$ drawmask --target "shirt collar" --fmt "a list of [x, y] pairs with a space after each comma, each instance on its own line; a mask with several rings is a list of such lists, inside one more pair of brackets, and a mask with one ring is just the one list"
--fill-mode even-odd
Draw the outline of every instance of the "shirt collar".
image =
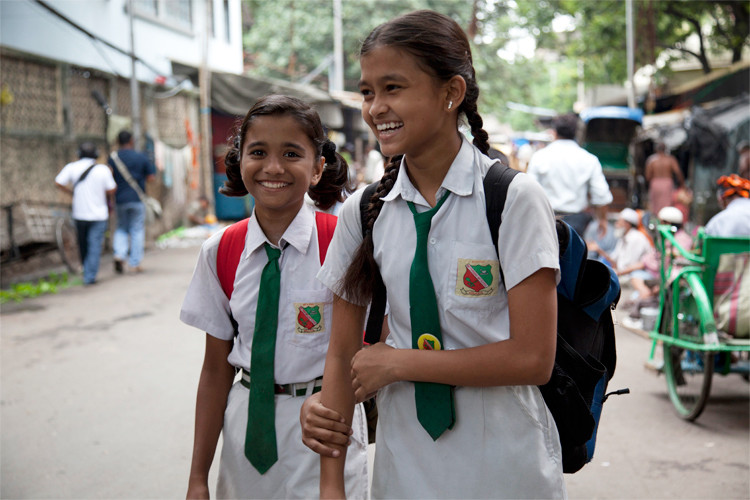
[[[312, 237], [314, 221], [314, 210], [304, 202], [301, 209], [287, 228], [279, 241], [279, 245], [282, 249], [289, 245], [295, 248], [302, 254], [306, 254]], [[248, 232], [243, 258], [247, 258], [266, 243], [276, 246], [275, 244], [269, 241], [260, 226], [253, 211], [253, 216], [249, 219]]]
[[[461, 196], [467, 196], [472, 194], [474, 185], [474, 177], [473, 172], [476, 155], [483, 156], [462, 134], [462, 143], [458, 153], [454, 159], [437, 193], [438, 198], [447, 190]], [[428, 204], [410, 180], [404, 167], [404, 160], [402, 159], [401, 166], [392, 189], [382, 200], [391, 201], [400, 196], [405, 200], [417, 203]]]

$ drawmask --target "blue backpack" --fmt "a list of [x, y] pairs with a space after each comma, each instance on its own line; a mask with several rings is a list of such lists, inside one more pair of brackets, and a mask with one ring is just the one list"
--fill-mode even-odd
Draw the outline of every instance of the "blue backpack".
[[[609, 395], [629, 393], [628, 388], [606, 394], [607, 386], [615, 371], [616, 353], [613, 313], [620, 296], [619, 281], [614, 271], [603, 263], [587, 258], [587, 248], [580, 236], [565, 222], [557, 219], [556, 227], [560, 250], [561, 279], [557, 287], [558, 302], [557, 345], [554, 369], [550, 381], [539, 387], [543, 397], [554, 418], [560, 436], [564, 473], [574, 473], [592, 460], [603, 402]], [[510, 183], [518, 171], [498, 162], [490, 168], [484, 179], [487, 220], [496, 249], [502, 212]], [[365, 340], [368, 344], [379, 341], [386, 299], [386, 289], [378, 275], [375, 280], [371, 310], [367, 323]], [[378, 184], [374, 183], [368, 186], [363, 194], [360, 206], [364, 233], [367, 207]]]

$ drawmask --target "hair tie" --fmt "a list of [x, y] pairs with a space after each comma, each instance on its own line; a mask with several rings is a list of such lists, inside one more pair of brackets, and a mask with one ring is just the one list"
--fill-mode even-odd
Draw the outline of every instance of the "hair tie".
[[331, 160], [335, 159], [336, 145], [334, 142], [328, 139], [322, 144], [322, 154], [326, 159], [327, 163], [330, 159]]

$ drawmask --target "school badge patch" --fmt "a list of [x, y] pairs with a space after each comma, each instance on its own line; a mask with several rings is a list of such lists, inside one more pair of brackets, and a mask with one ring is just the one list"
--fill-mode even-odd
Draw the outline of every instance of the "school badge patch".
[[418, 348], [421, 350], [441, 350], [441, 343], [433, 334], [426, 333], [419, 336], [417, 342]]
[[458, 267], [456, 287], [455, 291], [457, 295], [465, 297], [483, 297], [496, 295], [498, 291], [499, 271], [499, 261], [491, 260], [458, 259]]
[[295, 324], [296, 328], [296, 333], [301, 334], [306, 334], [317, 333], [325, 330], [324, 319], [322, 311], [324, 307], [324, 303], [295, 303], [294, 305], [297, 315]]

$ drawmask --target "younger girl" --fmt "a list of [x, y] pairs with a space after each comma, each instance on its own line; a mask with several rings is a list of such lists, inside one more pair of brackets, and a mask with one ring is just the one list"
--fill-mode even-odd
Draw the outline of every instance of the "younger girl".
[[[222, 234], [218, 234], [205, 241], [181, 310], [181, 321], [207, 332], [205, 356], [198, 387], [193, 455], [187, 497], [208, 498], [208, 474], [219, 436], [223, 429], [223, 444], [217, 490], [219, 498], [310, 498], [318, 495], [319, 473], [318, 456], [301, 444], [299, 410], [305, 397], [319, 389], [330, 334], [332, 294], [314, 278], [320, 267], [319, 243], [313, 208], [304, 203], [305, 192], [318, 202], [318, 193], [341, 192], [343, 185], [326, 185], [332, 179], [346, 179], [347, 164], [326, 137], [317, 113], [304, 103], [291, 97], [274, 95], [262, 98], [247, 113], [225, 159], [228, 179], [221, 191], [230, 196], [253, 195], [255, 202], [253, 214], [247, 221], [247, 234], [233, 283], [234, 287], [228, 299], [217, 276], [217, 250]], [[347, 463], [346, 491], [351, 497], [364, 498], [367, 486], [365, 421], [360, 407], [355, 413], [353, 443]], [[233, 384], [239, 370], [243, 377]], [[311, 189], [323, 183], [322, 190]]]
[[[493, 162], [488, 156], [488, 138], [477, 110], [478, 89], [468, 39], [452, 19], [431, 11], [415, 11], [377, 27], [362, 44], [360, 89], [364, 98], [362, 113], [390, 162], [367, 211], [367, 230], [363, 240], [359, 206], [361, 192], [355, 193], [342, 206], [338, 227], [319, 278], [335, 292], [333, 328], [319, 404], [310, 404], [303, 415], [306, 442], [330, 445], [319, 425], [310, 432], [311, 420], [339, 414], [350, 423], [353, 406], [378, 390], [378, 422], [372, 498], [565, 498], [559, 439], [555, 424], [536, 386], [549, 380], [555, 356], [558, 250], [552, 211], [540, 187], [523, 174], [517, 175], [509, 186], [498, 239], [499, 261], [485, 216], [483, 177]], [[388, 292], [390, 334], [387, 341], [361, 350], [363, 322], [373, 274], [379, 268]], [[352, 447], [321, 456], [321, 498], [341, 498], [344, 494], [344, 458]], [[474, 146], [458, 130], [459, 115], [465, 117], [472, 131]]]

